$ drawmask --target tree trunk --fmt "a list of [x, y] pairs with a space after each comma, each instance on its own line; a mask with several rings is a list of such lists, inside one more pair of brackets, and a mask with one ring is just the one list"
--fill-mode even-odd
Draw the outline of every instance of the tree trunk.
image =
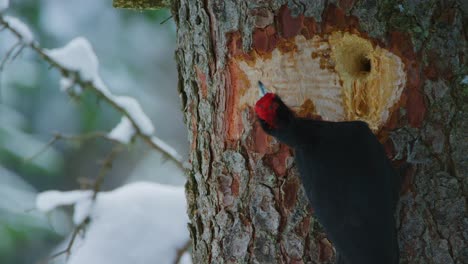
[[226, 0], [222, 1], [180, 0], [173, 5], [173, 12], [178, 28], [176, 57], [179, 67], [179, 87], [189, 133], [191, 171], [188, 179], [187, 190], [194, 263], [330, 263], [334, 261], [334, 250], [313, 215], [298, 178], [292, 151], [265, 134], [258, 125], [252, 108], [257, 96], [256, 83], [259, 79], [282, 96], [300, 115], [331, 120], [365, 120], [371, 125], [404, 178], [399, 207], [396, 214], [402, 263], [468, 263], [468, 223], [466, 201], [468, 186], [468, 109], [467, 105], [468, 93], [465, 56], [467, 4], [463, 1], [360, 1], [346, 0], [336, 1]]

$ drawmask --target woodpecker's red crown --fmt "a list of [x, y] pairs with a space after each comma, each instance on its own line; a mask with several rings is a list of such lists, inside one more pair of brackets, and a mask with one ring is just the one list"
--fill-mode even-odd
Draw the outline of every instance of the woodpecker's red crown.
[[272, 93], [266, 93], [263, 97], [258, 100], [255, 106], [255, 111], [258, 117], [264, 121], [272, 128], [278, 127], [277, 126], [276, 122], [277, 116], [277, 110], [279, 106], [276, 95]]

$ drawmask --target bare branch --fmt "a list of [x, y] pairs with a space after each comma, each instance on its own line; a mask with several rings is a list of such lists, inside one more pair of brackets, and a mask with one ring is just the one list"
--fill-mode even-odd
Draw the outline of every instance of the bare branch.
[[54, 133], [54, 135], [40, 150], [29, 157], [24, 159], [24, 162], [29, 162], [45, 152], [49, 148], [55, 143], [60, 140], [80, 141], [84, 141], [97, 138], [102, 138], [115, 143], [120, 144], [121, 143], [111, 138], [107, 137], [107, 134], [104, 132], [93, 132], [89, 133], [80, 135], [66, 135], [58, 133]]
[[73, 245], [79, 232], [83, 230], [90, 221], [90, 219], [86, 217], [79, 225], [75, 227], [69, 242], [68, 241], [67, 247], [63, 250], [56, 253], [38, 262], [38, 264], [46, 264], [50, 261], [64, 254], [66, 254], [68, 259], [69, 255], [70, 256]]
[[50, 148], [54, 143], [60, 139], [60, 134], [55, 134], [53, 138], [48, 141], [40, 150], [29, 157], [24, 159], [23, 162], [29, 162], [36, 158], [37, 157], [42, 154]]
[[44, 264], [48, 263], [53, 259], [58, 257], [66, 253], [67, 253], [67, 249], [64, 249], [64, 250], [57, 252], [50, 256], [49, 256], [46, 258], [38, 262], [38, 264]]
[[160, 25], [163, 25], [164, 24], [172, 18], [173, 18], [173, 15], [170, 15], [169, 17], [160, 22]]
[[[115, 102], [110, 96], [94, 85], [92, 81], [86, 80], [80, 76], [79, 72], [62, 67], [59, 63], [46, 54], [36, 41], [32, 41], [32, 42], [25, 44], [38, 54], [43, 59], [48, 62], [51, 66], [59, 71], [65, 77], [72, 79], [78, 85], [84, 89], [87, 89], [93, 92], [100, 98], [110, 105], [119, 112], [128, 118], [136, 130], [136, 135], [141, 138], [153, 148], [163, 153], [165, 156], [174, 161], [177, 166], [184, 171], [190, 168], [190, 164], [186, 163], [180, 155], [175, 155], [174, 152], [169, 151], [160, 144], [153, 142], [151, 134], [150, 136], [142, 132], [136, 121], [130, 113], [126, 109]], [[22, 36], [15, 28], [11, 27], [0, 14], [0, 24], [14, 34], [19, 40]]]
[[113, 162], [119, 153], [123, 150], [123, 144], [119, 144], [114, 147], [110, 153], [102, 162], [102, 164], [99, 172], [94, 183], [93, 189], [94, 193], [92, 199], [95, 200], [102, 184], [107, 173], [112, 167]]
[[[92, 198], [94, 203], [101, 186], [108, 171], [112, 168], [112, 164], [115, 159], [119, 153], [123, 150], [124, 145], [120, 144], [117, 144], [106, 158], [102, 163], [101, 167], [95, 181], [94, 180], [93, 189], [94, 193]], [[39, 262], [39, 264], [46, 264], [51, 260], [65, 254], [67, 255], [67, 259], [70, 256], [73, 245], [77, 236], [81, 230], [83, 230], [90, 221], [90, 217], [86, 217], [83, 221], [74, 228], [73, 233], [70, 240], [65, 249], [54, 254]], [[68, 139], [73, 138], [72, 136]]]
[[12, 57], [11, 56], [10, 62], [12, 62], [21, 54], [25, 47], [25, 46], [23, 43], [20, 47]]
[[96, 182], [87, 177], [78, 177], [77, 180], [78, 185], [79, 183], [80, 189], [93, 189], [93, 187], [95, 183]]
[[20, 51], [15, 54], [17, 54], [22, 51], [22, 50], [24, 46], [20, 41], [18, 41], [7, 51], [3, 59], [1, 60], [0, 65], [0, 71], [3, 70], [3, 69], [9, 60], [11, 61], [14, 59], [10, 60], [10, 58], [15, 58], [16, 56], [17, 55], [13, 56], [12, 55], [17, 48], [18, 47], [22, 47], [18, 50]]

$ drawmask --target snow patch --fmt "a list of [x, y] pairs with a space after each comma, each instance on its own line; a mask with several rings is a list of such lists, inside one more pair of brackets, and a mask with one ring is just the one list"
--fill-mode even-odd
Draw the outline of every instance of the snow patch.
[[0, 12], [2, 12], [6, 10], [8, 8], [9, 4], [9, 0], [0, 0]]
[[108, 132], [108, 137], [112, 139], [116, 140], [124, 144], [128, 144], [136, 132], [134, 126], [126, 116], [123, 116], [119, 124], [109, 133]]
[[10, 16], [4, 16], [4, 20], [8, 23], [10, 27], [17, 31], [21, 36], [21, 41], [25, 43], [26, 44], [30, 44], [33, 42], [34, 38], [32, 33], [28, 26], [20, 20], [18, 18]]
[[[77, 236], [67, 264], [93, 264], [110, 263], [117, 264], [140, 263], [156, 263], [166, 264], [174, 263], [177, 250], [183, 248], [189, 240], [189, 233], [187, 229], [188, 218], [186, 214], [186, 202], [184, 188], [147, 182], [138, 182], [125, 185], [113, 191], [99, 193], [90, 210], [90, 224], [86, 227], [84, 236]], [[181, 263], [191, 264], [190, 256], [185, 254]], [[63, 250], [64, 244], [56, 250]], [[87, 199], [91, 202], [91, 196]], [[80, 206], [75, 206], [75, 210]]]

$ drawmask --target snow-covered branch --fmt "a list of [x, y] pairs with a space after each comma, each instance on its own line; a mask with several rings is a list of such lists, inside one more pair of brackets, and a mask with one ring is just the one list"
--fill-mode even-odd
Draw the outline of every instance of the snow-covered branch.
[[[78, 94], [83, 90], [88, 90], [93, 92], [100, 98], [106, 102], [123, 115], [121, 122], [106, 136], [127, 145], [136, 135], [153, 148], [161, 152], [167, 157], [175, 162], [181, 169], [185, 170], [189, 168], [189, 165], [177, 151], [154, 135], [154, 127], [151, 121], [144, 112], [136, 99], [128, 96], [121, 96], [112, 94], [101, 78], [98, 72], [98, 60], [89, 42], [84, 38], [80, 37], [76, 38], [62, 48], [49, 50], [41, 48], [39, 44], [35, 41], [31, 32], [27, 26], [16, 18], [0, 15], [0, 26], [7, 29], [17, 37], [21, 44], [30, 48], [62, 74], [61, 89], [72, 95]], [[71, 89], [75, 86], [79, 86], [81, 90]]]

